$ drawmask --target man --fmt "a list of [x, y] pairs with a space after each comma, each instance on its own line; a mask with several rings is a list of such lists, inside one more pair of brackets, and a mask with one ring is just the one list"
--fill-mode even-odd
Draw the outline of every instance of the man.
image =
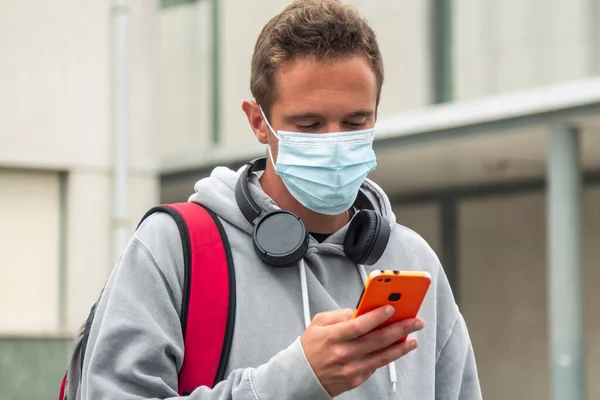
[[[334, 0], [298, 0], [268, 22], [258, 38], [252, 60], [251, 88], [255, 101], [243, 101], [242, 108], [259, 142], [268, 146], [269, 155], [265, 172], [251, 175], [251, 195], [264, 213], [280, 207], [297, 215], [311, 234], [308, 250], [298, 265], [273, 270], [256, 256], [251, 238], [252, 226], [241, 213], [233, 193], [240, 174], [225, 168], [216, 168], [210, 177], [199, 181], [190, 200], [211, 208], [220, 218], [232, 247], [237, 286], [235, 330], [225, 379], [213, 388], [199, 387], [188, 396], [190, 400], [213, 399], [255, 400], [284, 399], [446, 399], [481, 399], [481, 395], [472, 347], [464, 322], [437, 257], [421, 236], [395, 223], [390, 203], [383, 191], [364, 177], [376, 166], [371, 144], [383, 79], [382, 60], [374, 33], [355, 10]], [[185, 353], [179, 317], [182, 304], [183, 265], [182, 244], [174, 220], [166, 214], [153, 214], [139, 227], [108, 283], [97, 308], [88, 343], [81, 387], [83, 399], [178, 399], [177, 377]], [[388, 310], [383, 307], [354, 319], [352, 313], [363, 287], [361, 273], [379, 269], [403, 269], [427, 271], [433, 279], [419, 317], [374, 330], [389, 317]], [[392, 223], [389, 242], [377, 264], [367, 267], [353, 263], [344, 254], [343, 241], [353, 215], [359, 211], [354, 207], [359, 187], [383, 218]], [[409, 333], [411, 338], [400, 344], [393, 343]]]

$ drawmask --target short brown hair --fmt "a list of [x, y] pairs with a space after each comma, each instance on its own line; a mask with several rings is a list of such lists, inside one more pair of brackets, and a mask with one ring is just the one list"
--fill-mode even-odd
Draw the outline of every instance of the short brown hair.
[[268, 116], [271, 107], [276, 98], [275, 74], [279, 66], [295, 57], [313, 57], [335, 59], [360, 54], [365, 54], [376, 76], [377, 86], [377, 105], [379, 102], [384, 75], [382, 58], [374, 32], [367, 22], [353, 7], [343, 4], [338, 0], [296, 0], [268, 22], [263, 28], [256, 42], [251, 64], [251, 91], [256, 101]]

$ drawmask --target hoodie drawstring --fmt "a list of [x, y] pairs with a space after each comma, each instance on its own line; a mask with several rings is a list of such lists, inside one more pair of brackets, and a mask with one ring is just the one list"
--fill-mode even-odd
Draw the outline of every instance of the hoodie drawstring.
[[395, 362], [390, 362], [392, 363], [388, 364], [389, 374], [390, 381], [392, 385], [392, 392], [396, 394], [397, 386], [397, 376]]
[[366, 284], [368, 277], [364, 266], [359, 264], [358, 267], [359, 273], [364, 286]]
[[309, 326], [311, 321], [311, 317], [309, 305], [308, 290], [307, 285], [306, 270], [306, 266], [304, 260], [302, 259], [299, 264], [300, 277], [301, 285], [302, 299], [305, 329]]

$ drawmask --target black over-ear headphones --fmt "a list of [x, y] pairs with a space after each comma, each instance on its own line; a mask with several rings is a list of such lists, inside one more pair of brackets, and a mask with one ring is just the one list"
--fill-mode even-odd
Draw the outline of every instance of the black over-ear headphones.
[[[235, 196], [238, 207], [244, 216], [253, 226], [253, 246], [258, 257], [268, 265], [279, 268], [292, 266], [299, 262], [304, 256], [308, 248], [309, 234], [300, 218], [288, 211], [279, 209], [265, 213], [254, 201], [249, 190], [249, 179], [252, 172], [264, 170], [266, 166], [266, 158], [259, 158], [248, 163], [238, 179], [235, 189]], [[372, 265], [377, 262], [384, 252], [390, 237], [390, 225], [388, 220], [375, 210], [369, 199], [363, 192], [359, 191], [355, 204], [359, 210], [352, 219], [345, 237], [343, 245], [346, 257], [357, 264]]]

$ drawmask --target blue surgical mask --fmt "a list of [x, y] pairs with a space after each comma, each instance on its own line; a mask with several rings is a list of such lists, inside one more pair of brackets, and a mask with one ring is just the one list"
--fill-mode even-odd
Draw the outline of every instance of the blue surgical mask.
[[298, 202], [307, 208], [318, 213], [330, 215], [337, 215], [349, 209], [355, 201], [358, 192], [367, 175], [376, 168], [376, 157], [372, 148], [375, 129], [321, 134], [274, 131], [263, 113], [263, 117], [268, 127], [279, 141], [277, 160], [273, 160], [272, 152], [269, 145], [269, 155], [277, 173], [281, 178], [288, 190]]

